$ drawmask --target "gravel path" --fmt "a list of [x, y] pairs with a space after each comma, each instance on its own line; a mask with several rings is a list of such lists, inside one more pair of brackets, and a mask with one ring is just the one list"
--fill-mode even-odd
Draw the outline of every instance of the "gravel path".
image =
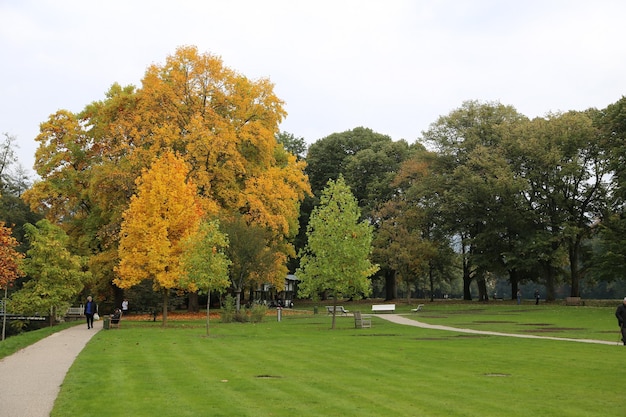
[[398, 324], [406, 325], [424, 328], [465, 333], [490, 335], [521, 338], [534, 339], [544, 339], [562, 341], [598, 344], [613, 345], [617, 345], [621, 343], [600, 340], [564, 338], [523, 334], [515, 334], [486, 331], [476, 330], [438, 325], [431, 325], [396, 314], [379, 314], [375, 316], [389, 321]]
[[101, 327], [96, 325], [96, 329], [87, 329], [86, 324], [81, 324], [53, 334], [44, 339], [13, 354], [0, 360], [0, 417], [45, 417], [49, 416], [66, 374], [76, 357], [91, 338]]

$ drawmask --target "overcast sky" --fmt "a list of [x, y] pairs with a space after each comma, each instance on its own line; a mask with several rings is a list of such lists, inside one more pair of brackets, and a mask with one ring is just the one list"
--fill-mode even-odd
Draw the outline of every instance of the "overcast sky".
[[225, 65], [252, 79], [267, 77], [274, 83], [277, 95], [284, 101], [288, 115], [280, 128], [312, 143], [325, 136], [363, 126], [393, 138], [415, 142], [435, 119], [461, 106], [465, 100], [497, 101], [514, 107], [528, 117], [544, 116], [548, 112], [602, 108], [619, 100], [626, 92], [626, 0], [533, 0], [517, 1], [495, 0], [222, 0], [0, 0], [0, 132], [18, 137], [20, 163], [26, 168], [32, 168], [39, 125], [60, 108], [78, 112], [91, 102], [101, 100], [112, 83], [140, 85], [140, 81], [150, 63], [162, 64], [181, 45], [196, 45], [199, 51], [221, 56]]

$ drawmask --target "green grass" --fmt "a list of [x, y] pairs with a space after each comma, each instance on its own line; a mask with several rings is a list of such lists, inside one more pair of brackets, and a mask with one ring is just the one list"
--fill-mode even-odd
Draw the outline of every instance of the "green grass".
[[[206, 337], [202, 321], [173, 322], [164, 330], [158, 323], [126, 321], [120, 330], [100, 331], [88, 344], [69, 371], [51, 416], [270, 416], [274, 415], [319, 416], [337, 415], [350, 416], [624, 416], [620, 389], [626, 373], [621, 367], [626, 351], [624, 346], [471, 335], [396, 325], [375, 317], [372, 329], [354, 329], [352, 317], [337, 317], [337, 329], [329, 330], [331, 317], [320, 315], [285, 316], [279, 324], [273, 317], [260, 324], [224, 324], [214, 321], [210, 337]], [[502, 331], [537, 327], [578, 328], [564, 333], [617, 341], [613, 308], [600, 309], [544, 306], [527, 312], [515, 311], [516, 306], [479, 306], [469, 305], [427, 305], [425, 311], [414, 316], [433, 323]]]

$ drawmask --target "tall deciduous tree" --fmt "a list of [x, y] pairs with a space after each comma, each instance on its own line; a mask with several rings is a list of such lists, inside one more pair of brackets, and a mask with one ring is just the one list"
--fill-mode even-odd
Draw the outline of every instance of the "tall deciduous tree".
[[[424, 139], [434, 145], [438, 155], [434, 171], [439, 175], [440, 181], [442, 217], [445, 221], [449, 230], [459, 238], [462, 260], [464, 287], [464, 299], [471, 301], [470, 284], [475, 278], [479, 288], [479, 299], [486, 300], [488, 296], [485, 281], [486, 259], [480, 256], [487, 249], [482, 245], [489, 241], [482, 238], [493, 223], [488, 222], [489, 217], [502, 199], [499, 189], [493, 189], [493, 185], [506, 171], [498, 172], [505, 164], [502, 149], [503, 130], [526, 119], [512, 107], [496, 103], [482, 103], [474, 101], [468, 101], [460, 108], [445, 116], [440, 117], [424, 134]], [[501, 261], [497, 258], [491, 258], [491, 267]]]
[[120, 263], [116, 270], [118, 276], [114, 281], [120, 288], [129, 288], [146, 279], [152, 280], [154, 290], [163, 293], [163, 326], [167, 321], [169, 290], [182, 287], [180, 279], [184, 276], [185, 272], [182, 262], [183, 242], [189, 235], [195, 233], [200, 224], [203, 214], [196, 192], [195, 185], [187, 181], [188, 170], [185, 162], [168, 151], [155, 161], [150, 169], [144, 171], [137, 184], [137, 194], [132, 197], [129, 207], [125, 212], [120, 235], [119, 253]]
[[[595, 224], [605, 211], [607, 205], [608, 185], [606, 180], [611, 171], [601, 139], [600, 132], [594, 125], [590, 112], [571, 112], [549, 115], [545, 118], [538, 118], [530, 121], [519, 137], [518, 158], [516, 162], [520, 168], [520, 173], [528, 183], [527, 199], [540, 227], [546, 253], [557, 253], [560, 249], [566, 252], [571, 296], [580, 297], [580, 281], [583, 272], [580, 268], [584, 250], [583, 243], [593, 235]], [[553, 288], [548, 287], [548, 298], [554, 298]], [[557, 264], [553, 264], [549, 267], [554, 268]]]
[[[7, 313], [6, 306], [8, 289], [16, 279], [23, 275], [20, 264], [24, 254], [17, 251], [18, 242], [12, 235], [11, 229], [5, 226], [4, 222], [0, 222], [0, 290], [3, 290], [3, 297], [1, 312]], [[2, 340], [5, 340], [6, 328], [6, 314], [3, 314], [2, 333]]]
[[[299, 289], [303, 296], [316, 296], [321, 292], [329, 292], [333, 297], [333, 304], [336, 308], [339, 297], [358, 297], [371, 294], [371, 283], [368, 278], [378, 270], [378, 266], [369, 261], [372, 250], [373, 227], [366, 222], [360, 220], [360, 212], [357, 202], [341, 175], [336, 181], [330, 181], [322, 193], [320, 205], [313, 210], [307, 230], [308, 242], [301, 254], [301, 264], [296, 274], [301, 282]], [[332, 317], [332, 328], [335, 329], [335, 308]]]
[[42, 125], [35, 167], [42, 180], [25, 196], [32, 207], [39, 209], [71, 233], [78, 250], [90, 254], [92, 268], [102, 282], [112, 282], [118, 253], [118, 235], [123, 213], [136, 189], [135, 180], [160, 154], [175, 151], [190, 167], [189, 178], [193, 181], [206, 213], [226, 217], [239, 212], [251, 223], [269, 229], [275, 242], [273, 249], [282, 251], [282, 258], [295, 255], [289, 240], [297, 233], [300, 202], [309, 191], [308, 181], [303, 172], [305, 164], [278, 144], [275, 136], [285, 113], [282, 102], [274, 93], [272, 83], [267, 79], [251, 80], [224, 65], [220, 58], [190, 46], [178, 48], [162, 65], [154, 64], [147, 69], [139, 88], [114, 84], [106, 94], [106, 100], [90, 103], [79, 115], [60, 110]]
[[207, 337], [209, 334], [209, 316], [211, 291], [221, 291], [227, 288], [230, 284], [228, 277], [228, 269], [231, 263], [224, 251], [228, 246], [228, 237], [219, 230], [219, 221], [204, 221], [195, 233], [188, 236], [182, 242], [183, 247], [182, 260], [185, 274], [181, 281], [182, 286], [190, 291], [202, 290], [208, 295], [207, 308], [206, 327]]
[[12, 305], [16, 311], [27, 314], [42, 314], [64, 312], [77, 295], [81, 292], [91, 275], [86, 269], [86, 259], [69, 253], [69, 239], [63, 230], [45, 219], [39, 221], [36, 225], [25, 224], [26, 236], [31, 244], [23, 263], [23, 270], [30, 278], [23, 287], [12, 295]]

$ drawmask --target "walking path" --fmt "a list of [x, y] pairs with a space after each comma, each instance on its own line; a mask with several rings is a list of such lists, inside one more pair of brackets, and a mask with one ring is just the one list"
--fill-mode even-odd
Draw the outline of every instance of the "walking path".
[[[91, 338], [98, 330], [94, 329], [87, 329], [85, 324], [74, 326], [51, 335], [28, 347], [0, 360], [0, 417], [48, 417], [53, 407], [54, 403], [66, 374], [76, 357]], [[96, 325], [97, 329], [102, 327]]]
[[[97, 330], [89, 330], [82, 324], [56, 333], [12, 355], [0, 360], [0, 417], [48, 417], [66, 374], [75, 359]], [[374, 316], [398, 324], [461, 333], [467, 333], [533, 339], [544, 339], [573, 342], [615, 345], [616, 343], [602, 340], [578, 339], [494, 332], [427, 324], [396, 314], [378, 314]]]
[[465, 333], [479, 334], [500, 336], [533, 339], [544, 339], [562, 341], [586, 343], [612, 345], [621, 344], [619, 343], [601, 340], [564, 338], [523, 334], [515, 334], [486, 331], [468, 329], [451, 327], [447, 326], [426, 324], [397, 314], [379, 314], [375, 316], [389, 321], [398, 324], [406, 325], [424, 328]]

